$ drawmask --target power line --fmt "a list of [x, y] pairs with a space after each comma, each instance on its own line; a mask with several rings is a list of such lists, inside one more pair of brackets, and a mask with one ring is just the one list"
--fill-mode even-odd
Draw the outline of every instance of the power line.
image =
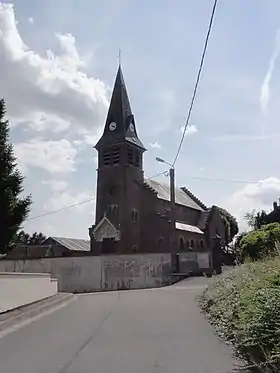
[[167, 172], [169, 172], [169, 170], [165, 170], [165, 171], [158, 173], [153, 176], [150, 177], [144, 180], [149, 180], [153, 179], [162, 175], [166, 175]]
[[43, 217], [49, 215], [57, 213], [68, 209], [73, 208], [86, 203], [93, 201], [96, 198], [94, 197], [91, 198], [71, 205], [70, 205], [63, 207], [59, 209], [49, 211], [45, 213], [43, 213], [39, 215], [34, 216], [27, 219], [26, 219], [27, 221]]
[[[50, 215], [63, 211], [79, 206], [83, 204], [88, 203], [96, 199], [93, 196], [92, 198], [78, 202], [74, 204], [65, 206], [59, 209], [52, 210], [29, 218], [25, 220], [27, 221], [36, 219]], [[157, 177], [166, 173], [166, 171], [159, 173], [152, 176], [145, 180], [149, 180]]]
[[217, 3], [218, 0], [214, 0], [214, 3], [211, 15], [207, 33], [206, 37], [203, 51], [201, 60], [195, 85], [191, 102], [189, 109], [188, 114], [181, 139], [179, 145], [176, 155], [173, 162], [173, 168], [179, 156], [185, 136], [186, 132], [189, 122], [194, 103], [201, 74], [207, 48], [210, 34], [212, 27], [213, 22], [216, 9]]
[[[28, 221], [36, 219], [50, 215], [70, 209], [92, 201], [96, 199], [93, 196], [92, 198], [78, 202], [74, 204], [65, 206], [59, 209], [52, 210], [26, 219]], [[234, 180], [224, 179], [204, 178], [205, 177], [190, 176], [189, 179], [195, 179], [204, 181], [219, 182], [229, 183], [240, 184], [257, 184], [260, 182], [258, 181]], [[165, 174], [169, 171], [167, 170], [164, 171], [156, 174], [146, 179], [146, 180], [150, 180]]]
[[206, 178], [204, 177], [190, 176], [189, 179], [193, 179], [205, 181], [218, 182], [228, 183], [241, 184], [256, 184], [260, 183], [260, 181], [236, 180], [222, 179]]

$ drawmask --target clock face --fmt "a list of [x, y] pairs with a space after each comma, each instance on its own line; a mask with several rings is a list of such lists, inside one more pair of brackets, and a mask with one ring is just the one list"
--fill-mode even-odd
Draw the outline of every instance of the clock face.
[[134, 132], [135, 130], [133, 122], [132, 124], [131, 122], [129, 126], [130, 130], [130, 131]]
[[114, 131], [115, 130], [117, 125], [116, 124], [115, 122], [111, 122], [109, 125], [109, 129], [110, 131]]

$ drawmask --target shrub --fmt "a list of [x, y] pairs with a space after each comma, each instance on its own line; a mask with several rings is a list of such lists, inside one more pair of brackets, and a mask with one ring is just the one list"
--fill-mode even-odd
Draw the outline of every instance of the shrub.
[[242, 259], [250, 258], [252, 260], [258, 260], [270, 255], [275, 255], [277, 252], [276, 243], [280, 241], [280, 223], [272, 223], [263, 226], [259, 229], [252, 231], [248, 233], [243, 236], [239, 243]]
[[247, 263], [233, 270], [229, 273], [223, 275], [205, 290], [200, 300], [201, 307], [217, 330], [220, 335], [226, 340], [232, 343], [238, 355], [244, 358], [260, 372], [280, 372], [280, 255], [278, 257], [261, 262]]

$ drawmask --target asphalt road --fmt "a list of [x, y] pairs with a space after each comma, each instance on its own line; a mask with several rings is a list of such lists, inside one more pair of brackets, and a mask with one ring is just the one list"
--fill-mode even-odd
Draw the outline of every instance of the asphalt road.
[[79, 295], [76, 300], [63, 308], [15, 331], [0, 339], [0, 373], [193, 373], [226, 373], [237, 372], [238, 362], [232, 358], [230, 348], [221, 342], [214, 334], [211, 327], [201, 314], [194, 300], [196, 294], [200, 291], [207, 280], [202, 278], [187, 280], [169, 287], [158, 289], [112, 292]]

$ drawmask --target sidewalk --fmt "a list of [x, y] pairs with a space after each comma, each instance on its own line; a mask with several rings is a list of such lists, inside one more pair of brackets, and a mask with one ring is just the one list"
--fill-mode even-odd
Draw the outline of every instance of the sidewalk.
[[7, 330], [16, 326], [19, 326], [23, 323], [31, 322], [34, 318], [38, 318], [38, 317], [50, 312], [52, 309], [56, 309], [61, 307], [67, 304], [71, 301], [75, 299], [75, 295], [68, 293], [57, 293], [57, 294], [48, 298], [11, 310], [0, 314], [0, 336]]

